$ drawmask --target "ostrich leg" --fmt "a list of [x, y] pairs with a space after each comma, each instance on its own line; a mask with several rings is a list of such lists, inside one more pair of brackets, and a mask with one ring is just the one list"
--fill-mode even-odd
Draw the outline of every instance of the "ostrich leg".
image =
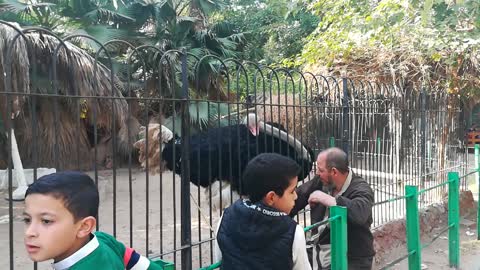
[[16, 201], [21, 200], [23, 200], [28, 186], [27, 185], [22, 163], [19, 153], [18, 147], [13, 128], [11, 130], [11, 134], [12, 158], [14, 169], [14, 179], [16, 179], [18, 183], [18, 187], [17, 188], [12, 194], [12, 200]]

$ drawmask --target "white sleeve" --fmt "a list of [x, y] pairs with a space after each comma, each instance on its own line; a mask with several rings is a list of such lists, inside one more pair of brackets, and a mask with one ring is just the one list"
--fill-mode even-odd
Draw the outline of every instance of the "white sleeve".
[[293, 269], [291, 270], [311, 270], [311, 266], [309, 262], [307, 253], [306, 248], [306, 242], [304, 232], [301, 226], [297, 225], [295, 232], [292, 248]]
[[216, 236], [214, 243], [214, 263], [218, 262], [222, 260], [222, 254], [220, 249], [218, 243], [217, 239], [218, 233], [219, 228], [222, 221], [223, 215], [222, 215], [219, 220], [217, 224], [217, 227], [215, 233], [215, 238]]

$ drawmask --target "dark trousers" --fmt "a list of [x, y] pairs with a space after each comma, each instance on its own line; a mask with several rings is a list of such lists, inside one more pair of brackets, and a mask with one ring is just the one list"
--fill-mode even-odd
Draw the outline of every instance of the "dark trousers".
[[[349, 257], [348, 260], [348, 269], [351, 270], [372, 270], [373, 262], [373, 257]], [[313, 247], [308, 247], [307, 249], [307, 253], [310, 264], [313, 268]], [[326, 267], [321, 267], [321, 270], [331, 270], [330, 266]], [[318, 262], [317, 260], [318, 264], [320, 264], [319, 260]]]
[[[361, 257], [355, 258], [349, 257], [348, 260], [348, 269], [351, 270], [371, 270], [372, 268], [373, 261], [373, 257]], [[330, 266], [329, 266], [325, 268], [322, 267], [321, 269], [324, 270], [331, 270]]]

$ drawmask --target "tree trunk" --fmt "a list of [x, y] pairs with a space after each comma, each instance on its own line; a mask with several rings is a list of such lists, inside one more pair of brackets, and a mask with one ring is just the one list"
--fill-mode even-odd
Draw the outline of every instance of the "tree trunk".
[[195, 31], [197, 31], [204, 30], [206, 27], [206, 17], [204, 13], [202, 11], [199, 5], [198, 1], [191, 1], [190, 6], [189, 16], [197, 19], [194, 26]]

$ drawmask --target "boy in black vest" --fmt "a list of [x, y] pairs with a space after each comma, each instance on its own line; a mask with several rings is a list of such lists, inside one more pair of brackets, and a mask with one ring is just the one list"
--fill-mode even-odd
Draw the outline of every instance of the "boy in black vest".
[[215, 260], [222, 261], [221, 269], [232, 270], [238, 269], [245, 270], [251, 269], [300, 270], [307, 270], [312, 269], [307, 258], [305, 239], [303, 229], [288, 215], [294, 206], [297, 197], [296, 188], [300, 169], [296, 162], [287, 157], [278, 154], [267, 153], [259, 155], [248, 163], [244, 171], [242, 188], [249, 199], [240, 199], [226, 209], [220, 221], [217, 230], [217, 240], [215, 244]]

